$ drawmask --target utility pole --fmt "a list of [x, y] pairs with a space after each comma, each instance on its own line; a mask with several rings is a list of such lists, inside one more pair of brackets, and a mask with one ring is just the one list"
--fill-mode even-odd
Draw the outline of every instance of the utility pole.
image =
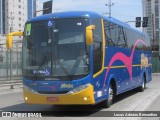
[[114, 6], [114, 3], [111, 2], [111, 0], [109, 0], [108, 4], [104, 4], [109, 7], [109, 13], [106, 13], [110, 15], [108, 16], [111, 17], [111, 12], [112, 8], [111, 10], [112, 6]]
[[13, 32], [13, 21], [14, 17], [13, 16], [11, 11], [10, 15], [11, 16], [7, 18], [11, 20], [11, 24], [9, 28], [10, 32], [9, 30], [10, 33]]
[[[8, 54], [10, 52], [10, 82], [11, 82], [11, 86], [10, 86], [10, 89], [13, 89], [12, 71], [13, 71], [13, 68], [12, 68], [12, 60], [13, 58], [12, 58], [12, 50], [9, 51], [7, 51], [7, 60], [9, 58], [9, 54]], [[11, 30], [9, 31], [10, 33], [13, 32], [13, 19], [15, 18], [13, 17], [12, 12], [10, 13], [10, 17], [8, 17], [11, 20], [11, 24], [9, 29]], [[7, 73], [7, 79], [8, 79], [8, 73]], [[7, 66], [9, 65], [7, 64]], [[8, 70], [8, 67], [7, 67]], [[8, 72], [8, 71], [7, 71]]]
[[152, 33], [153, 37], [153, 52], [155, 52], [155, 33], [154, 20], [154, 14], [152, 14], [152, 29], [153, 35]]
[[0, 34], [2, 34], [3, 33], [2, 28], [1, 26], [0, 28]]

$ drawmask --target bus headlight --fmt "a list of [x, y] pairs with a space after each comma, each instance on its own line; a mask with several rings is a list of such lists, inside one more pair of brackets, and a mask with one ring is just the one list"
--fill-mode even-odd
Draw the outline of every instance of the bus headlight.
[[37, 94], [39, 93], [34, 90], [30, 88], [25, 85], [23, 85], [23, 89], [24, 88], [30, 92], [35, 93], [33, 94]]
[[82, 85], [76, 88], [75, 88], [68, 92], [68, 94], [71, 94], [79, 92], [88, 88], [90, 84], [84, 84], [86, 85]]

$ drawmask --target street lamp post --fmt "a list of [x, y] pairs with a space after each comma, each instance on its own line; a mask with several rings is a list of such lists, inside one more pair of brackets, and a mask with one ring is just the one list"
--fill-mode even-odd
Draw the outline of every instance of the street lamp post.
[[154, 14], [152, 14], [152, 30], [153, 34], [152, 35], [153, 39], [152, 43], [153, 41], [153, 52], [155, 52], [155, 28], [154, 23], [155, 21]]
[[7, 18], [11, 20], [11, 24], [9, 26], [11, 27], [9, 28], [10, 32], [9, 30], [10, 33], [13, 32], [13, 21], [14, 17], [13, 16], [11, 11], [10, 15], [11, 16]]
[[[13, 85], [12, 74], [12, 69], [13, 71], [12, 64], [12, 50], [10, 50], [10, 76], [11, 87], [9, 88], [13, 89]], [[13, 21], [14, 17], [13, 16], [11, 11], [10, 15], [11, 16], [7, 18], [11, 19], [10, 32], [10, 34], [13, 30]], [[7, 79], [8, 77], [8, 72], [7, 74]], [[9, 52], [8, 49], [7, 52]], [[9, 57], [9, 54], [7, 54], [8, 55]], [[8, 66], [8, 64], [6, 65]], [[8, 67], [6, 68], [8, 69]]]
[[104, 4], [109, 7], [109, 13], [106, 13], [110, 15], [108, 16], [111, 17], [111, 9], [113, 5], [114, 7], [114, 3], [111, 2], [111, 0], [109, 0], [109, 3], [108, 4]]

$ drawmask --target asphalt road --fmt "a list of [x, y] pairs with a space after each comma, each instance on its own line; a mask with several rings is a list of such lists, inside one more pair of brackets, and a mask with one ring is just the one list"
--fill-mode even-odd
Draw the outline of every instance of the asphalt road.
[[[156, 98], [158, 99], [156, 99], [151, 103], [153, 104], [150, 104], [146, 110], [147, 111], [159, 111], [160, 113], [160, 95]], [[160, 116], [159, 118], [155, 117], [150, 118], [144, 117], [140, 120], [160, 120]]]
[[[89, 119], [98, 119], [95, 117], [100, 117], [100, 119], [111, 120], [130, 120], [141, 119], [138, 117], [106, 117], [108, 113], [108, 111], [144, 111], [149, 110], [147, 111], [153, 110], [153, 111], [157, 110], [160, 111], [160, 107], [159, 103], [160, 97], [160, 76], [154, 76], [152, 81], [151, 82], [147, 84], [147, 88], [144, 92], [140, 92], [137, 90], [133, 90], [129, 92], [117, 96], [115, 103], [110, 107], [112, 108], [105, 109], [107, 108], [103, 108], [99, 105], [91, 106], [69, 106], [57, 107], [50, 105], [29, 105], [24, 103], [23, 98], [22, 90], [21, 89], [17, 89], [9, 91], [4, 91], [0, 90], [0, 111], [21, 111], [19, 112], [26, 111], [35, 111], [37, 112], [46, 111], [44, 115], [45, 116], [47, 116], [45, 119], [46, 120], [54, 119], [52, 117], [57, 117], [53, 120], [57, 119], [60, 120], [61, 118], [59, 117], [67, 117], [66, 120], [68, 119], [71, 120], [76, 118], [74, 117], [78, 117], [75, 119], [84, 119], [82, 118]], [[32, 118], [32, 120], [44, 120], [44, 116], [41, 118]], [[14, 120], [18, 120], [21, 118], [11, 118]], [[66, 111], [75, 111], [73, 112], [64, 112]], [[155, 120], [159, 120], [159, 118], [154, 118]], [[142, 120], [146, 120], [145, 118], [142, 118]], [[24, 120], [28, 118], [23, 118], [23, 120]], [[57, 111], [62, 111], [60, 112], [55, 112]], [[52, 114], [47, 114], [49, 113], [54, 113]], [[153, 120], [151, 119], [147, 118], [149, 119], [148, 120]], [[77, 111], [78, 109], [78, 112], [74, 112]], [[85, 111], [85, 112], [82, 111], [86, 110]]]

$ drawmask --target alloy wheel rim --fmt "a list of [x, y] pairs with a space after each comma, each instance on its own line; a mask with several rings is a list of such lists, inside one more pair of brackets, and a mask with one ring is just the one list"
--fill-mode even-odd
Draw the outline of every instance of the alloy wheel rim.
[[142, 87], [145, 88], [144, 78], [143, 81]]
[[109, 102], [112, 102], [113, 98], [113, 90], [110, 86], [109, 88], [109, 99], [108, 97]]

